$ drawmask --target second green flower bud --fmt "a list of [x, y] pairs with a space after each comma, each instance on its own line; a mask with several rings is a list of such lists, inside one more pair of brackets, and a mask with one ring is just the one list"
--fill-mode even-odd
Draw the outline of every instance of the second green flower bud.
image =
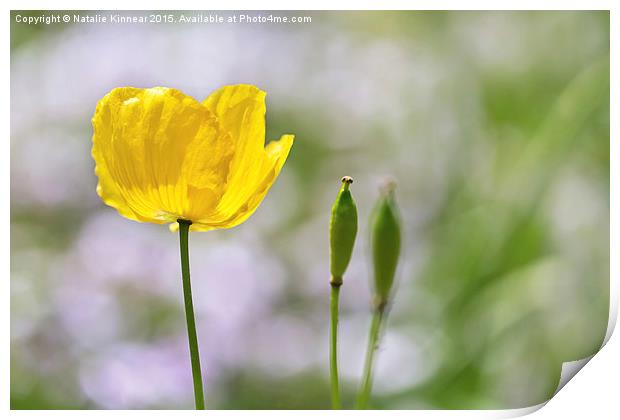
[[370, 222], [371, 248], [374, 273], [375, 299], [375, 304], [380, 308], [384, 307], [388, 301], [391, 289], [393, 284], [400, 253], [401, 239], [401, 230], [399, 218], [394, 197], [394, 184], [389, 184], [385, 188], [372, 214]]

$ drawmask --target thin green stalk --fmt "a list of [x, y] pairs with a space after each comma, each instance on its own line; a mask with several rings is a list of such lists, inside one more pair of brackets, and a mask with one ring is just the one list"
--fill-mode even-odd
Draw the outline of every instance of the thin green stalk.
[[189, 343], [190, 355], [194, 388], [195, 406], [197, 410], [205, 410], [205, 405], [198, 345], [195, 323], [195, 319], [193, 307], [190, 277], [188, 241], [189, 229], [191, 222], [183, 220], [178, 220], [179, 226], [181, 263], [183, 286], [184, 301]]
[[330, 318], [331, 322], [330, 331], [330, 366], [331, 388], [332, 409], [341, 409], [341, 403], [339, 381], [337, 361], [338, 357], [337, 348], [339, 300], [339, 293], [342, 282], [338, 283], [332, 281], [331, 286], [330, 309]]
[[374, 360], [374, 355], [378, 346], [380, 329], [383, 320], [384, 312], [384, 306], [378, 306], [373, 312], [372, 320], [369, 333], [368, 344], [365, 361], [363, 375], [357, 402], [357, 409], [366, 409], [367, 407], [370, 396], [372, 384], [372, 371]]

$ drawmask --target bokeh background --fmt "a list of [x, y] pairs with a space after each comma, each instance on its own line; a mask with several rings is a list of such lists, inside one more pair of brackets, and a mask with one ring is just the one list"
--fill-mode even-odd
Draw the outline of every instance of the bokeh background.
[[164, 226], [141, 224], [124, 219], [98, 199], [91, 156], [91, 118], [97, 101], [114, 86], [171, 86], [201, 99], [223, 84], [252, 83], [267, 91], [267, 139], [294, 132], [297, 140], [280, 177], [256, 213], [239, 228], [191, 235], [192, 280], [209, 408], [329, 408], [328, 365], [328, 218], [342, 175], [351, 175], [361, 223], [357, 244], [341, 295], [340, 361], [345, 403], [351, 407], [358, 384], [369, 323], [370, 282], [366, 222], [384, 177], [395, 178], [404, 227], [404, 247], [389, 322], [378, 353], [372, 407], [377, 408], [517, 408], [539, 403], [554, 394], [563, 362], [588, 356], [599, 349], [607, 329], [609, 291], [609, 12], [278, 12], [274, 15], [311, 16], [311, 24], [74, 24], [28, 25], [15, 23], [16, 15], [42, 15], [36, 12], [11, 12], [11, 408], [192, 408], [193, 398], [182, 299], [177, 237]]

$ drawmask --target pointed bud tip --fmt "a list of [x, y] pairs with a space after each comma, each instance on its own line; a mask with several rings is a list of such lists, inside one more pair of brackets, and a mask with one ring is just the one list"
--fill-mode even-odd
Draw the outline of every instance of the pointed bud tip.
[[390, 177], [386, 177], [382, 182], [379, 188], [381, 193], [386, 196], [390, 195], [395, 191], [397, 184], [396, 180], [394, 178]]
[[349, 185], [353, 183], [353, 178], [349, 176], [343, 176], [341, 180], [341, 181], [343, 184], [343, 188], [344, 190], [348, 190], [349, 189]]

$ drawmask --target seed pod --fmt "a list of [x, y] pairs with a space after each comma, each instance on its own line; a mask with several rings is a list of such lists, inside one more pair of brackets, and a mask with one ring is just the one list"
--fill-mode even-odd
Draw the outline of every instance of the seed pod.
[[332, 277], [331, 284], [338, 285], [342, 283], [342, 277], [349, 263], [352, 253], [357, 231], [357, 209], [350, 192], [349, 187], [353, 181], [351, 177], [346, 176], [342, 178], [342, 186], [332, 208], [330, 224], [330, 269]]
[[371, 249], [374, 269], [375, 303], [378, 307], [384, 307], [387, 303], [393, 283], [400, 253], [401, 239], [401, 230], [400, 223], [394, 196], [394, 183], [387, 185], [377, 203], [370, 220]]

